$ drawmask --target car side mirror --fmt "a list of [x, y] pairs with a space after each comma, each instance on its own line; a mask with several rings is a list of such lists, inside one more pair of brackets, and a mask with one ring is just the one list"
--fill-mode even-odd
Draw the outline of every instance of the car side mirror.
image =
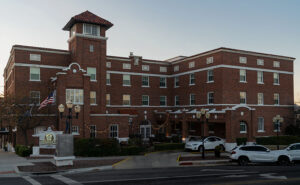
[[270, 152], [270, 150], [267, 150], [267, 152]]
[[292, 149], [288, 148], [287, 147], [287, 151], [290, 151]]

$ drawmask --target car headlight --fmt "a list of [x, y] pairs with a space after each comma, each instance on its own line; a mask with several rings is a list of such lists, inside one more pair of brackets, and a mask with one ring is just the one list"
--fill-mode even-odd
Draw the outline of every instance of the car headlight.
[[199, 144], [193, 144], [193, 146], [197, 146]]

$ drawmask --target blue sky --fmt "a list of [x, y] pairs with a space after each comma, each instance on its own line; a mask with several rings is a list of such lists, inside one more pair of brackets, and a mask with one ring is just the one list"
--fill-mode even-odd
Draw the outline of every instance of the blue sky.
[[[300, 1], [294, 0], [281, 1], [277, 0], [209, 0], [205, 1], [197, 0], [102, 0], [83, 0], [79, 1], [55, 0], [28, 0], [24, 1], [10, 0], [1, 0], [0, 12], [1, 25], [0, 34], [0, 71], [2, 72], [8, 60], [11, 45], [18, 44], [63, 49], [67, 49], [68, 32], [62, 31], [62, 28], [72, 16], [88, 10], [112, 22], [114, 26], [107, 32], [108, 39], [108, 55], [128, 56], [130, 51], [145, 58], [164, 60], [179, 55], [191, 55], [220, 47], [226, 47], [289, 56], [297, 58], [294, 63], [295, 81], [295, 100], [300, 102], [300, 89], [297, 85], [300, 81], [300, 66], [298, 62], [300, 58]], [[0, 85], [3, 86], [3, 78], [1, 74]]]

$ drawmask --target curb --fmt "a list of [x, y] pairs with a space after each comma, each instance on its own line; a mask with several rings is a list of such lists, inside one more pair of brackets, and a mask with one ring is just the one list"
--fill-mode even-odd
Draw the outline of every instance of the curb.
[[179, 161], [179, 166], [196, 166], [211, 165], [220, 165], [229, 164], [230, 160], [226, 160], [228, 159], [224, 160], [208, 160], [202, 161], [204, 160], [192, 161]]

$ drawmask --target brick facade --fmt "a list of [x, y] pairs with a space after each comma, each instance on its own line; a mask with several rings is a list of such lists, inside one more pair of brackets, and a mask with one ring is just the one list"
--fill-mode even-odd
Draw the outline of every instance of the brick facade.
[[[191, 135], [218, 135], [225, 138], [228, 143], [234, 143], [237, 137], [247, 137], [249, 141], [254, 141], [255, 137], [274, 135], [273, 117], [279, 115], [284, 118], [280, 135], [286, 125], [293, 122], [293, 106], [294, 102], [293, 85], [293, 62], [295, 58], [226, 48], [220, 48], [188, 57], [179, 57], [165, 61], [151, 60], [136, 56], [131, 53], [129, 57], [107, 56], [106, 51], [108, 41], [105, 32], [113, 25], [106, 22], [101, 18], [101, 23], [92, 21], [100, 18], [89, 12], [83, 12], [80, 17], [94, 17], [89, 21], [77, 20], [76, 16], [71, 19], [64, 29], [70, 31], [69, 46], [69, 50], [60, 50], [16, 45], [12, 47], [10, 58], [4, 72], [5, 84], [5, 96], [30, 96], [30, 91], [40, 91], [40, 103], [48, 96], [51, 91], [56, 90], [56, 104], [50, 106], [51, 112], [41, 109], [41, 114], [50, 114], [58, 119], [53, 119], [53, 125], [57, 125], [57, 130], [65, 130], [65, 119], [58, 118], [57, 105], [66, 103], [66, 89], [82, 89], [84, 93], [79, 119], [73, 119], [73, 125], [79, 127], [79, 137], [90, 137], [90, 126], [95, 124], [97, 132], [96, 137], [110, 137], [110, 125], [118, 124], [118, 139], [127, 140], [130, 134], [139, 133], [142, 127], [149, 124], [152, 136], [162, 131], [168, 136], [176, 134], [185, 138]], [[98, 35], [89, 35], [85, 33], [84, 27], [90, 24], [96, 25], [100, 31]], [[40, 68], [40, 81], [30, 81], [30, 67]], [[209, 119], [196, 119], [196, 112], [205, 109], [210, 115]], [[87, 71], [88, 66], [96, 69], [96, 80], [92, 81]], [[90, 91], [96, 91], [96, 104], [90, 105]], [[123, 86], [123, 75], [130, 75], [130, 86]], [[150, 83], [146, 88], [142, 86], [142, 76], [148, 76]], [[123, 105], [122, 95], [130, 95], [130, 105]], [[264, 129], [258, 131], [258, 117], [264, 118]], [[241, 120], [247, 124], [247, 131], [243, 134], [239, 128]], [[240, 82], [240, 70], [246, 70], [246, 82]], [[30, 54], [40, 54], [40, 61], [30, 61]], [[149, 105], [142, 105], [142, 95], [149, 95]], [[240, 101], [240, 92], [246, 92], [246, 102], [241, 105]], [[258, 83], [258, 71], [263, 71], [263, 83]], [[166, 87], [160, 87], [160, 77], [166, 77]], [[263, 104], [258, 106], [258, 93], [263, 93]], [[274, 105], [274, 93], [279, 93], [279, 105]], [[160, 96], [167, 96], [166, 105], [160, 105]], [[279, 73], [279, 83], [274, 85], [274, 73]], [[208, 92], [213, 92], [213, 103], [208, 103]], [[213, 80], [208, 81], [208, 70], [212, 70]], [[110, 94], [110, 104], [106, 105], [106, 95]], [[179, 78], [179, 86], [175, 87], [174, 78]], [[190, 74], [194, 75], [194, 84], [190, 84]], [[194, 94], [195, 100], [191, 105], [190, 94]], [[110, 83], [106, 84], [106, 75], [110, 74]], [[179, 105], [175, 105], [175, 96], [179, 96]], [[240, 57], [246, 58], [246, 63], [240, 63]], [[130, 64], [130, 69], [124, 69], [123, 64]], [[279, 67], [274, 67], [274, 60], [280, 63]], [[258, 60], [263, 60], [263, 65], [258, 65]], [[161, 68], [166, 68], [166, 71], [161, 71]], [[206, 122], [202, 126], [200, 122]]]

